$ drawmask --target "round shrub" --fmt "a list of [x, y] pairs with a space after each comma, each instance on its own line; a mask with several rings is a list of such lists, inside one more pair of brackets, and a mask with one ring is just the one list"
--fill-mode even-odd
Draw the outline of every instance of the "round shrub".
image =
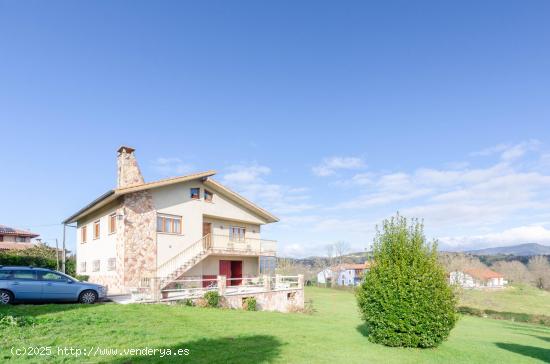
[[435, 242], [431, 244], [427, 243], [423, 231], [423, 225], [415, 218], [409, 227], [406, 219], [398, 215], [383, 222], [383, 230], [377, 232], [374, 242], [371, 268], [357, 292], [358, 305], [365, 321], [367, 335], [370, 341], [390, 346], [417, 347], [435, 347], [447, 338], [457, 319], [455, 294], [448, 283], [445, 271], [437, 259], [437, 246]]
[[250, 311], [256, 311], [257, 307], [257, 302], [255, 297], [247, 297], [245, 300], [243, 307], [245, 310]]
[[218, 307], [220, 302], [220, 296], [218, 292], [216, 291], [209, 291], [204, 294], [204, 299], [206, 300], [208, 307]]

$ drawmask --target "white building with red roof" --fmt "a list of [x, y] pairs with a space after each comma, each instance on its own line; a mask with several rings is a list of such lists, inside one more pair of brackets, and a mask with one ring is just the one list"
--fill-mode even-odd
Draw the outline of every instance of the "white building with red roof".
[[503, 288], [507, 282], [502, 274], [487, 268], [473, 268], [471, 269], [465, 269], [462, 271], [457, 271], [451, 272], [449, 276], [451, 284], [457, 284], [465, 288]]
[[9, 227], [5, 225], [0, 225], [0, 250], [20, 250], [27, 249], [35, 245], [30, 241], [40, 235], [35, 233], [25, 230]]

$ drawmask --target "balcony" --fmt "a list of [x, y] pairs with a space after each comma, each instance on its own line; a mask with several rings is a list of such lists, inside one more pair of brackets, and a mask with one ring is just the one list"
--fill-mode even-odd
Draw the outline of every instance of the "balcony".
[[277, 244], [275, 240], [258, 239], [245, 237], [237, 240], [233, 240], [227, 235], [209, 234], [203, 238], [203, 250], [212, 254], [238, 255], [265, 256], [276, 256]]

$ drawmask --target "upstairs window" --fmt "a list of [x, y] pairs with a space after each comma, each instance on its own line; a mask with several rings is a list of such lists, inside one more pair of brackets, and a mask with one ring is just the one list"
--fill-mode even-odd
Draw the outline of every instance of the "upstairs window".
[[173, 215], [157, 215], [157, 232], [163, 233], [174, 234], [181, 234], [182, 230], [182, 217]]
[[243, 241], [245, 240], [245, 236], [246, 230], [244, 227], [232, 226], [230, 228], [230, 240], [233, 241]]
[[199, 199], [200, 197], [200, 188], [191, 188], [190, 191], [190, 198], [193, 199]]
[[114, 214], [109, 215], [109, 225], [108, 223], [109, 234], [114, 234], [116, 231], [116, 213], [112, 213]]
[[204, 192], [204, 200], [208, 202], [212, 202], [213, 198], [213, 193], [205, 189]]
[[100, 221], [98, 220], [94, 222], [93, 238], [94, 240], [99, 239], [100, 235]]
[[84, 273], [85, 271], [86, 273], [86, 262], [81, 262], [80, 265], [80, 272]]
[[81, 229], [81, 243], [86, 243], [87, 239], [87, 226], [83, 226]]
[[100, 271], [100, 260], [94, 260], [92, 264], [92, 270], [93, 272], [97, 272]]

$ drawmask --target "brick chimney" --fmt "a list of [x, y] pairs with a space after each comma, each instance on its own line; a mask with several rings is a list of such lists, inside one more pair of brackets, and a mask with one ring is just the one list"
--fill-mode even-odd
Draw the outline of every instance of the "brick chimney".
[[117, 164], [117, 188], [122, 188], [134, 186], [139, 185], [144, 183], [144, 179], [141, 173], [136, 159], [134, 153], [135, 149], [126, 146], [122, 146], [118, 149]]

